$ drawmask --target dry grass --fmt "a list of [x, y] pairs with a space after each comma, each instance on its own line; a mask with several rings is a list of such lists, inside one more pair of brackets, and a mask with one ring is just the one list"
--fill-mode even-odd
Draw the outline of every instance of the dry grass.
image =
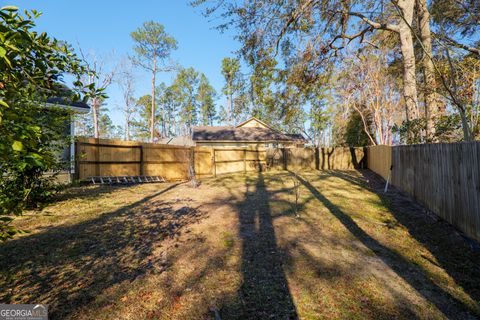
[[480, 315], [480, 254], [449, 226], [423, 213], [422, 209], [394, 190], [380, 197], [381, 182], [367, 172], [317, 172], [302, 173], [297, 178], [300, 183], [297, 206], [292, 205], [297, 199], [291, 174], [285, 172], [227, 176], [204, 180], [196, 190], [188, 184], [153, 184], [122, 188], [104, 187], [88, 187], [72, 188], [61, 194], [55, 203], [36, 213], [30, 213], [16, 223], [33, 232], [0, 245], [0, 303], [49, 303], [52, 319], [90, 319], [191, 319], [214, 318], [216, 313], [223, 319], [321, 319], [344, 318], [362, 319], [421, 318], [474, 318]]

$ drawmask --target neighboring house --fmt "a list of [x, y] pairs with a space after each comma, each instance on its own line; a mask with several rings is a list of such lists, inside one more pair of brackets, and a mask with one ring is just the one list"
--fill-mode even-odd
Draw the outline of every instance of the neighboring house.
[[[88, 113], [90, 110], [90, 106], [83, 102], [71, 102], [64, 98], [61, 97], [47, 98], [46, 105], [47, 108], [52, 107], [65, 108], [65, 109], [73, 111], [71, 114], [69, 119], [65, 125], [65, 136], [74, 137], [75, 132], [74, 121], [75, 114], [82, 113]], [[73, 138], [70, 146], [66, 148], [60, 156], [66, 165], [65, 170], [61, 172], [58, 176], [58, 182], [70, 182], [75, 171], [75, 167], [74, 163], [75, 157], [75, 150]]]
[[234, 127], [228, 126], [199, 126], [193, 127], [192, 134], [192, 141], [194, 145], [199, 146], [230, 147], [303, 147], [307, 141], [301, 134], [285, 134], [274, 129], [264, 122], [254, 117]]

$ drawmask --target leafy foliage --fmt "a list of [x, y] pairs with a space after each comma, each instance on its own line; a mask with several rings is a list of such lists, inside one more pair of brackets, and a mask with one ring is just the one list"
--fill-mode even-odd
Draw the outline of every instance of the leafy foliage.
[[137, 30], [131, 33], [131, 37], [135, 44], [134, 50], [137, 56], [133, 58], [133, 62], [140, 65], [148, 70], [152, 70], [153, 67], [150, 62], [157, 59], [161, 62], [163, 62], [170, 57], [171, 52], [177, 48], [177, 41], [172, 37], [166, 33], [163, 25], [154, 21], [147, 21]]
[[197, 124], [198, 120], [198, 105], [197, 96], [199, 81], [199, 73], [192, 68], [186, 68], [179, 71], [172, 85], [172, 88], [180, 107], [181, 112], [180, 117], [181, 121], [184, 125], [184, 133], [187, 134], [191, 132], [191, 127]]
[[[371, 145], [370, 140], [365, 130], [361, 117], [358, 112], [351, 112], [347, 123], [345, 137], [345, 145], [349, 147], [361, 147]], [[372, 126], [367, 126], [370, 127]]]
[[238, 121], [241, 114], [245, 109], [245, 98], [243, 94], [245, 85], [244, 79], [240, 69], [241, 67], [239, 58], [229, 58], [227, 57], [222, 60], [221, 72], [224, 77], [225, 83], [224, 87], [222, 89], [223, 94], [227, 97], [227, 106], [225, 110], [223, 110], [223, 121], [228, 123], [230, 125], [234, 125]]
[[[144, 95], [137, 99], [135, 103], [137, 112], [138, 118], [132, 121], [132, 125], [136, 133], [136, 137], [140, 139], [145, 141], [149, 139], [150, 133], [150, 124], [152, 111], [151, 110], [152, 103], [151, 102], [151, 95]], [[155, 110], [155, 114], [156, 124], [160, 119], [159, 110]], [[156, 137], [160, 136], [158, 130], [155, 134]]]
[[200, 77], [197, 98], [199, 102], [200, 111], [201, 115], [201, 121], [203, 125], [213, 125], [213, 121], [215, 118], [216, 111], [215, 110], [215, 102], [216, 92], [214, 88], [210, 84], [207, 77], [203, 74], [201, 74]]
[[[436, 141], [447, 142], [457, 142], [462, 141], [463, 137], [462, 132], [462, 125], [460, 115], [456, 114], [452, 114], [439, 117], [435, 123], [435, 134], [434, 138]], [[427, 121], [423, 118], [408, 122], [404, 121], [401, 125], [396, 125], [391, 129], [398, 134], [401, 141], [407, 141], [411, 144], [419, 144], [424, 142], [419, 138], [421, 137], [420, 133], [425, 127]], [[409, 130], [414, 133], [414, 140], [408, 140], [408, 131], [407, 126], [410, 126]]]
[[[0, 206], [0, 241], [13, 237], [19, 231], [11, 225], [14, 216], [20, 215], [26, 206], [35, 206], [50, 195], [51, 179], [43, 177], [45, 172], [51, 171], [55, 172], [63, 167], [59, 155], [65, 144], [64, 134], [66, 117], [70, 117], [67, 111], [54, 108], [45, 109], [44, 102], [48, 97], [65, 95], [65, 89], [59, 82], [63, 73], [68, 72], [78, 76], [84, 72], [80, 62], [67, 45], [44, 34], [32, 30], [35, 26], [34, 21], [40, 14], [35, 11], [19, 14], [17, 7], [1, 7], [0, 14], [0, 135]], [[78, 95], [72, 95], [70, 99], [77, 99]]]

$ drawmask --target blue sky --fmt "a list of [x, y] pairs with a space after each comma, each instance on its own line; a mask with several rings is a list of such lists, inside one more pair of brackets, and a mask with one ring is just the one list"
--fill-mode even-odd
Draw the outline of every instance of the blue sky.
[[[193, 8], [188, 5], [188, 0], [145, 0], [127, 1], [85, 0], [81, 1], [51, 0], [35, 1], [19, 0], [12, 2], [2, 0], [2, 5], [12, 4], [22, 9], [35, 9], [44, 13], [36, 22], [38, 31], [46, 31], [49, 35], [68, 42], [75, 46], [79, 43], [85, 52], [92, 51], [97, 55], [110, 57], [114, 50], [114, 59], [110, 58], [111, 62], [115, 62], [132, 53], [133, 43], [130, 37], [130, 32], [136, 30], [144, 21], [153, 20], [163, 24], [167, 32], [178, 40], [178, 48], [171, 57], [184, 67], [192, 67], [205, 74], [218, 93], [223, 85], [223, 79], [220, 72], [221, 60], [227, 56], [233, 56], [239, 45], [233, 38], [233, 33], [222, 33], [214, 29], [215, 23], [202, 16], [199, 8]], [[110, 115], [117, 124], [123, 124], [123, 118], [120, 110], [121, 98], [117, 85], [113, 84], [107, 92], [110, 97], [107, 102], [107, 106], [110, 110]], [[136, 97], [150, 93], [150, 76], [142, 70], [137, 70]], [[169, 84], [175, 75], [171, 74], [160, 74], [159, 80]], [[220, 98], [216, 103], [220, 105], [224, 103], [224, 99]]]

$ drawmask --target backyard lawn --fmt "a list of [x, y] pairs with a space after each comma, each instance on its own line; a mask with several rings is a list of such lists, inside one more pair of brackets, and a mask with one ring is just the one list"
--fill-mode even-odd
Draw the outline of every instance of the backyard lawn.
[[[188, 183], [171, 183], [116, 187], [89, 186], [68, 188], [54, 202], [40, 211], [28, 213], [15, 224], [32, 232], [0, 245], [0, 303], [46, 303], [52, 319], [297, 319], [390, 319], [395, 318], [450, 319], [474, 319], [480, 317], [480, 250], [448, 226], [395, 190], [382, 194], [383, 184], [372, 172], [303, 172], [296, 178], [289, 172], [255, 173], [206, 179], [195, 189]], [[295, 209], [294, 178], [299, 180], [299, 202]]]

